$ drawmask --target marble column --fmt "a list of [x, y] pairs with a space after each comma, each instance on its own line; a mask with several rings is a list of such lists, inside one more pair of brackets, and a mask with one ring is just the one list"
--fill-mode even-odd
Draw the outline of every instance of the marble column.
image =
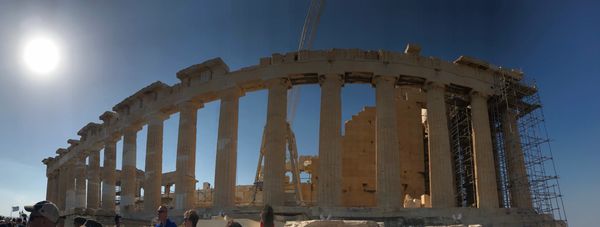
[[520, 135], [517, 122], [517, 116], [514, 110], [510, 109], [504, 112], [502, 122], [504, 140], [505, 156], [509, 183], [510, 197], [511, 195], [510, 202], [511, 207], [522, 208], [532, 208], [532, 202], [529, 187], [530, 187], [526, 171], [524, 154], [521, 145]]
[[136, 196], [136, 192], [137, 188], [136, 183], [137, 178], [136, 167], [136, 153], [137, 137], [137, 133], [141, 127], [137, 125], [128, 127], [123, 130], [123, 143], [121, 180], [120, 207], [120, 212], [127, 212], [129, 207], [134, 205], [134, 203]]
[[64, 163], [58, 170], [58, 188], [56, 205], [59, 207], [59, 210], [65, 210], [66, 206], [66, 194], [68, 182], [67, 176], [68, 176], [66, 169], [67, 163]]
[[65, 211], [71, 209], [75, 208], [76, 206], [75, 175], [75, 171], [77, 171], [75, 167], [75, 161], [73, 160], [69, 160], [65, 165], [65, 166], [62, 172], [63, 172], [65, 177], [64, 180], [64, 198], [63, 196], [64, 205], [63, 207]]
[[180, 114], [179, 121], [178, 141], [177, 148], [175, 190], [175, 208], [178, 210], [186, 210], [194, 208], [196, 199], [195, 194], [196, 181], [195, 176], [196, 152], [197, 117], [197, 110], [203, 105], [188, 101], [179, 105]]
[[88, 175], [87, 173], [88, 178], [87, 193], [87, 208], [91, 208], [95, 209], [99, 208], [100, 184], [100, 162], [99, 151], [92, 151], [89, 156]]
[[402, 190], [400, 170], [400, 158], [398, 138], [397, 112], [395, 102], [395, 84], [396, 78], [387, 76], [376, 76], [373, 80], [376, 90], [376, 163], [377, 201], [378, 207], [385, 208], [396, 208], [402, 206], [402, 198], [403, 194]]
[[487, 95], [477, 92], [471, 92], [471, 113], [472, 129], [473, 151], [474, 166], [477, 206], [479, 208], [498, 208], [498, 198], [494, 159], [488, 111], [487, 100]]
[[117, 143], [116, 139], [110, 139], [105, 141], [104, 154], [104, 163], [103, 167], [104, 173], [103, 173], [102, 196], [102, 209], [106, 211], [113, 212], [115, 211], [115, 203], [116, 189], [115, 191], [116, 183], [116, 143]]
[[317, 199], [320, 207], [335, 207], [340, 205], [341, 197], [341, 170], [342, 166], [341, 159], [342, 155], [341, 134], [341, 88], [344, 82], [341, 75], [335, 74], [321, 76], [320, 80], [321, 88], [320, 118], [319, 139], [319, 169], [318, 194]]
[[86, 188], [87, 184], [86, 179], [86, 171], [85, 160], [87, 156], [83, 154], [79, 154], [74, 157], [75, 161], [75, 188], [75, 207], [80, 208], [86, 208]]
[[287, 91], [290, 86], [289, 80], [285, 79], [275, 79], [267, 82], [268, 92], [267, 117], [265, 140], [265, 147], [263, 177], [263, 199], [265, 204], [269, 204], [273, 206], [281, 206], [284, 202], [284, 185], [285, 173], [286, 143], [287, 127], [286, 123], [287, 107]]
[[239, 101], [240, 91], [237, 87], [223, 92], [221, 96], [218, 136], [216, 156], [215, 179], [214, 206], [218, 208], [230, 208], [235, 207], [235, 191], [236, 179], [237, 157], [237, 143]]
[[430, 188], [431, 204], [433, 208], [447, 208], [456, 206], [455, 189], [453, 182], [453, 174], [450, 144], [445, 101], [445, 89], [444, 85], [435, 83], [429, 83], [426, 87], [427, 92], [426, 96], [427, 102], [427, 115], [429, 138], [429, 160]]
[[161, 204], [162, 165], [163, 153], [163, 121], [169, 117], [160, 113], [154, 115], [149, 119], [147, 133], [147, 138], [144, 183], [144, 211], [147, 213], [154, 213]]
[[57, 179], [58, 171], [54, 171], [50, 173], [47, 173], [47, 183], [46, 200], [49, 201], [53, 202], [56, 204], [58, 204], [57, 194], [57, 188], [58, 184]]

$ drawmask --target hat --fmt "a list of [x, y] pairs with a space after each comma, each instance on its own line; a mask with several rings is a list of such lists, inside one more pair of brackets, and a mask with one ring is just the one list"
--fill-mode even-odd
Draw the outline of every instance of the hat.
[[47, 201], [41, 201], [31, 206], [25, 206], [25, 210], [34, 213], [38, 213], [43, 216], [45, 217], [54, 223], [57, 223], [60, 217], [58, 208], [54, 203]]
[[88, 219], [85, 223], [85, 227], [103, 227], [101, 226], [103, 225], [98, 222], [94, 220]]

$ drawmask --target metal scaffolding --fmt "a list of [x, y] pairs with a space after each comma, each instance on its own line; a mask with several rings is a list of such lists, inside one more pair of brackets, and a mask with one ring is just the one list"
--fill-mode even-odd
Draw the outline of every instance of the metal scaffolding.
[[533, 207], [537, 213], [550, 215], [557, 220], [567, 221], [556, 169], [545, 124], [544, 116], [540, 99], [535, 83], [529, 83], [504, 75], [497, 75], [496, 87], [498, 93], [489, 100], [490, 125], [492, 132], [500, 202], [502, 207], [511, 207], [511, 189], [516, 185], [511, 185], [507, 165], [507, 158], [505, 145], [509, 140], [503, 131], [504, 115], [511, 111], [515, 113], [520, 141], [515, 141], [520, 143], [524, 158], [527, 175], [527, 181], [520, 181], [528, 184]]
[[456, 194], [456, 200], [459, 207], [475, 207], [477, 203], [475, 194], [476, 190], [475, 186], [474, 163], [472, 149], [471, 120], [469, 102], [459, 95], [450, 94], [446, 99], [447, 105], [448, 124], [452, 156], [452, 160], [454, 173], [454, 182]]

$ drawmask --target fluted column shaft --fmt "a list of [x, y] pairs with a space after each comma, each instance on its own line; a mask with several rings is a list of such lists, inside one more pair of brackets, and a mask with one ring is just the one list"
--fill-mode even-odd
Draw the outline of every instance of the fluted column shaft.
[[192, 209], [195, 204], [195, 185], [196, 143], [197, 121], [197, 110], [201, 105], [189, 101], [179, 105], [180, 112], [178, 138], [177, 149], [175, 192], [175, 208], [179, 210], [185, 210]]
[[66, 199], [68, 180], [68, 173], [65, 167], [69, 164], [67, 163], [64, 164], [59, 168], [58, 173], [58, 188], [56, 205], [58, 206], [60, 210], [65, 210], [66, 206]]
[[104, 173], [103, 173], [102, 196], [102, 209], [106, 211], [115, 211], [115, 198], [116, 194], [115, 190], [116, 182], [116, 141], [112, 140], [107, 140], [109, 141], [105, 141], [104, 156], [104, 163], [103, 167]]
[[493, 152], [487, 102], [487, 96], [480, 93], [475, 92], [471, 94], [471, 111], [472, 129], [473, 153], [476, 190], [477, 207], [482, 208], [498, 208], [499, 205]]
[[99, 151], [92, 151], [89, 156], [89, 169], [87, 176], [88, 176], [87, 195], [87, 208], [99, 208], [100, 202], [99, 198], [100, 194], [100, 162]]
[[427, 118], [429, 129], [429, 164], [430, 182], [431, 204], [433, 208], [443, 208], [456, 206], [455, 197], [455, 191], [453, 183], [453, 175], [447, 118], [445, 99], [445, 90], [444, 85], [438, 84], [430, 84], [426, 87], [427, 91]]
[[215, 180], [214, 206], [220, 208], [230, 208], [235, 206], [235, 192], [237, 161], [237, 143], [239, 99], [240, 93], [239, 89], [235, 88], [225, 92], [221, 98], [217, 147], [216, 155]]
[[340, 205], [341, 197], [341, 171], [342, 167], [341, 159], [342, 155], [341, 134], [341, 89], [343, 82], [341, 75], [332, 74], [321, 77], [321, 94], [319, 140], [319, 164], [318, 199], [318, 204], [322, 207], [335, 207]]
[[276, 79], [268, 82], [267, 86], [269, 87], [268, 97], [265, 147], [263, 176], [264, 180], [263, 187], [263, 195], [264, 203], [276, 206], [284, 205], [284, 191], [286, 138], [287, 132], [286, 120], [287, 110], [287, 91], [289, 87], [289, 81], [282, 79]]
[[395, 101], [395, 77], [377, 76], [374, 80], [376, 91], [376, 139], [377, 195], [378, 207], [387, 208], [402, 207], [402, 191], [400, 171], [400, 157], [398, 139], [398, 134], [397, 115]]
[[64, 189], [63, 199], [64, 203], [63, 204], [63, 210], [73, 209], [76, 205], [75, 178], [75, 172], [76, 170], [75, 165], [75, 161], [73, 160], [69, 160], [65, 165], [62, 172], [64, 173], [64, 184], [63, 191]]
[[525, 166], [525, 160], [521, 144], [520, 135], [518, 126], [516, 113], [512, 110], [509, 109], [504, 113], [502, 125], [503, 129], [504, 139], [505, 156], [509, 182], [509, 187], [511, 199], [511, 207], [524, 208], [532, 208], [532, 202], [529, 187], [530, 187]]
[[76, 156], [75, 159], [75, 175], [76, 179], [75, 194], [75, 207], [81, 208], [85, 208], [86, 206], [86, 173], [85, 162], [86, 156], [82, 154]]
[[47, 191], [46, 200], [54, 203], [58, 205], [58, 197], [57, 199], [58, 191], [58, 184], [59, 186], [58, 179], [58, 172], [56, 169], [54, 172], [47, 174]]
[[147, 141], [145, 165], [144, 188], [144, 211], [147, 213], [153, 213], [161, 203], [162, 166], [163, 152], [163, 122], [168, 117], [161, 114], [157, 114], [149, 120], [147, 132]]
[[121, 192], [120, 209], [122, 212], [126, 212], [128, 206], [133, 206], [136, 194], [137, 187], [136, 178], [137, 180], [136, 167], [136, 156], [137, 134], [139, 127], [130, 127], [124, 129], [122, 161], [121, 182]]

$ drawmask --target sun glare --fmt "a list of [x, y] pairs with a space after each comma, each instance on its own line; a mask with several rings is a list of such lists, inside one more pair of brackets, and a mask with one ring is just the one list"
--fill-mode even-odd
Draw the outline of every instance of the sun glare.
[[55, 42], [49, 38], [43, 37], [39, 37], [33, 39], [26, 43], [23, 56], [23, 59], [27, 68], [37, 74], [48, 74], [56, 69], [60, 60], [60, 56], [59, 49]]

